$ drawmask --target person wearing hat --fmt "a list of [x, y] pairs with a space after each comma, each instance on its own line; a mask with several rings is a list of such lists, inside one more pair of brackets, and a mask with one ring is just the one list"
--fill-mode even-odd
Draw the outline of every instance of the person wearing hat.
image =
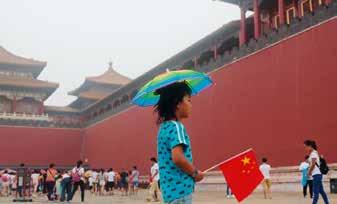
[[194, 166], [193, 162], [190, 139], [184, 126], [183, 121], [189, 118], [192, 109], [191, 96], [191, 88], [184, 82], [176, 82], [158, 90], [155, 92], [161, 96], [155, 108], [158, 115], [157, 123], [159, 127], [157, 142], [157, 148], [160, 182], [162, 196], [165, 203], [174, 204], [192, 204], [192, 194], [194, 191], [195, 182], [201, 181], [204, 177], [203, 173]]

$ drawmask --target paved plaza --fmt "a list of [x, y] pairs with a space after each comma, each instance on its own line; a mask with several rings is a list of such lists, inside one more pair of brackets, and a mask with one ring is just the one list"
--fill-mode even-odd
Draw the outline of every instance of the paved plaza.
[[[294, 193], [274, 193], [272, 200], [264, 200], [263, 195], [259, 193], [256, 193], [250, 197], [241, 204], [311, 204], [310, 200], [302, 198], [300, 194]], [[99, 197], [97, 196], [93, 196], [87, 193], [85, 203], [100, 204], [109, 204], [113, 203], [122, 204], [143, 204], [150, 203], [146, 201], [147, 191], [141, 191], [137, 196], [133, 196], [123, 197], [119, 195]], [[234, 204], [239, 203], [234, 199], [227, 199], [225, 193], [226, 192], [196, 192], [194, 196], [193, 204]], [[337, 194], [331, 195], [329, 195], [331, 204], [337, 204]], [[38, 197], [40, 198], [34, 199], [34, 203], [53, 203], [47, 201], [42, 197]], [[7, 203], [11, 203], [11, 200], [7, 198], [0, 198], [0, 203], [3, 204]], [[72, 203], [79, 204], [79, 195], [76, 195]], [[322, 199], [319, 203], [323, 204]]]

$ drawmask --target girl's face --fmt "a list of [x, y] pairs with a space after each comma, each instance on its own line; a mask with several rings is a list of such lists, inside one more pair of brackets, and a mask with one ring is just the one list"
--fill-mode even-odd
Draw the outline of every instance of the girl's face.
[[186, 95], [183, 99], [177, 106], [176, 114], [177, 118], [181, 119], [188, 118], [190, 115], [192, 110], [192, 106], [191, 97], [192, 96]]
[[305, 152], [308, 154], [310, 154], [312, 150], [312, 147], [305, 145], [304, 146]]

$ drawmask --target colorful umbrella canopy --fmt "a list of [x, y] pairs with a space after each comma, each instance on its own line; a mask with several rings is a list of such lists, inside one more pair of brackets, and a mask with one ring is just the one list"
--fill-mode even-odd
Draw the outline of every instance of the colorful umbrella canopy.
[[157, 76], [142, 87], [133, 99], [132, 103], [143, 107], [156, 105], [159, 100], [160, 96], [154, 92], [159, 89], [174, 83], [184, 81], [188, 84], [192, 91], [192, 95], [195, 95], [213, 84], [213, 82], [207, 74], [191, 70], [180, 70], [176, 71], [168, 71], [164, 73]]

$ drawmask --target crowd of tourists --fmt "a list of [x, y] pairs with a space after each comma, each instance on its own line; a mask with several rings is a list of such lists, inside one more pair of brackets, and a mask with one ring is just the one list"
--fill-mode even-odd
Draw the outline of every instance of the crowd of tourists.
[[[69, 170], [60, 170], [56, 169], [54, 164], [50, 164], [48, 169], [32, 170], [26, 173], [30, 175], [29, 183], [24, 183], [24, 179], [19, 179], [19, 173], [15, 170], [7, 169], [0, 171], [0, 196], [7, 197], [11, 196], [16, 197], [31, 196], [35, 197], [46, 196], [47, 199], [51, 201], [71, 201], [78, 190], [80, 191], [81, 202], [84, 202], [84, 198], [86, 190], [97, 196], [113, 196], [116, 190], [120, 195], [124, 196], [137, 194], [139, 185], [139, 172], [135, 165], [129, 172], [123, 169], [119, 172], [113, 170], [112, 168], [108, 169], [97, 169], [85, 170], [82, 165], [82, 161], [78, 161], [75, 167]], [[23, 168], [25, 164], [21, 164], [20, 167]]]
[[[123, 169], [119, 172], [115, 171], [111, 168], [107, 169], [90, 169], [85, 170], [82, 165], [82, 161], [78, 161], [74, 168], [67, 170], [57, 170], [54, 164], [50, 164], [48, 169], [33, 170], [29, 172], [30, 176], [30, 180], [28, 193], [34, 197], [40, 197], [44, 196], [51, 201], [71, 201], [78, 189], [80, 192], [81, 202], [84, 202], [85, 191], [89, 192], [93, 195], [98, 196], [112, 196], [116, 193], [122, 196], [137, 195], [140, 182], [140, 173], [137, 168], [137, 166], [133, 166], [131, 170], [127, 171]], [[313, 141], [309, 140], [304, 143], [307, 154], [298, 169], [302, 172], [301, 183], [303, 187], [303, 196], [307, 197], [308, 188], [310, 197], [315, 204], [318, 199], [318, 195], [321, 194], [324, 201], [328, 204], [328, 200], [322, 184], [322, 176], [328, 170], [323, 156], [318, 154], [317, 149], [317, 144]], [[23, 196], [27, 191], [23, 192], [22, 184], [20, 185], [16, 170], [6, 169], [0, 172], [0, 196], [6, 197], [10, 196], [17, 197]], [[145, 185], [143, 187], [149, 187], [149, 195], [146, 201], [157, 202], [161, 201], [159, 169], [157, 159], [154, 157], [149, 160], [153, 163], [150, 170], [149, 186]], [[271, 199], [271, 167], [268, 163], [267, 158], [262, 158], [262, 162], [260, 166], [260, 170], [264, 177], [262, 184], [265, 199]], [[227, 198], [233, 198], [234, 196], [227, 185]], [[24, 163], [19, 166], [24, 167]]]

